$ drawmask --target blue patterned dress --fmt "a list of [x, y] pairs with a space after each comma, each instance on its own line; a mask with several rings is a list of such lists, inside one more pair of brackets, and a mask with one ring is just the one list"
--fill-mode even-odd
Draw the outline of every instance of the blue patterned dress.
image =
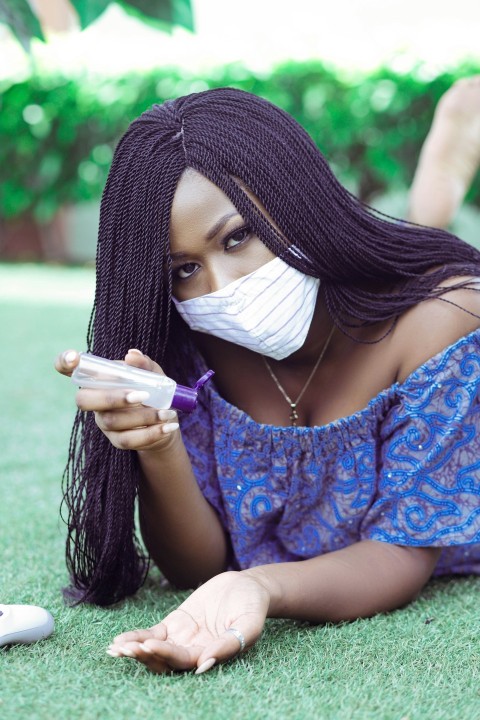
[[[260, 424], [218, 395], [212, 382], [205, 386], [196, 411], [180, 419], [184, 439], [201, 491], [217, 512], [231, 540], [233, 556], [231, 567], [243, 569], [261, 564], [311, 558], [368, 539], [408, 546], [438, 546], [443, 548], [435, 574], [480, 573], [480, 330], [476, 330], [424, 363], [402, 383], [396, 383], [373, 398], [363, 410], [320, 427], [282, 427]], [[199, 358], [197, 369], [200, 374], [205, 368]]]

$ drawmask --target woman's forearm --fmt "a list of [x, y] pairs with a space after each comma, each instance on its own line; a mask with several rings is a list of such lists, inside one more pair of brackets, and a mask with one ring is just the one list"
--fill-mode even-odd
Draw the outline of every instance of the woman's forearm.
[[373, 541], [362, 541], [346, 548], [315, 558], [303, 561], [259, 566], [242, 572], [255, 577], [269, 592], [271, 600], [268, 616], [308, 620], [312, 622], [336, 622], [370, 616], [397, 608], [413, 600], [431, 576], [441, 550], [434, 548], [410, 548]]
[[160, 452], [142, 451], [138, 453], [142, 474], [142, 480], [139, 491], [140, 523], [143, 538], [150, 555], [165, 576], [176, 586], [192, 588], [226, 569], [227, 560], [227, 539], [216, 512], [203, 496], [196, 481], [180, 432], [176, 431], [172, 435], [169, 445]]

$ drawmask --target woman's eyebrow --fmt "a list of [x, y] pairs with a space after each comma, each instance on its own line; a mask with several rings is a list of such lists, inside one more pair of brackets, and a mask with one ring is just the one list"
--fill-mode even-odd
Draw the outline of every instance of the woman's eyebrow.
[[[209, 242], [218, 234], [231, 218], [236, 217], [236, 216], [241, 217], [237, 211], [233, 211], [222, 216], [210, 229], [206, 235], [206, 241]], [[189, 257], [188, 251], [178, 251], [180, 252], [171, 253], [170, 257], [172, 261], [182, 260]]]
[[170, 256], [171, 261], [175, 261], [182, 260], [189, 257], [189, 254], [186, 252], [177, 252], [175, 253], [171, 253]]
[[213, 239], [231, 218], [240, 215], [236, 210], [232, 212], [228, 213], [221, 217], [213, 226], [206, 235], [206, 239], [209, 240]]

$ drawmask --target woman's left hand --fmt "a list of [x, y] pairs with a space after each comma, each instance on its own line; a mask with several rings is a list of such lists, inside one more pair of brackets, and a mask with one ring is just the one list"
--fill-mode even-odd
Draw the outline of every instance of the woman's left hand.
[[[235, 657], [241, 649], [241, 641], [237, 635], [243, 636], [246, 648], [252, 646], [260, 637], [269, 608], [270, 598], [268, 591], [257, 579], [243, 572], [232, 572], [221, 573], [202, 585], [160, 623], [148, 629], [124, 633], [116, 637], [107, 652], [114, 657], [131, 657], [143, 663], [153, 672], [160, 673], [176, 670], [187, 670], [196, 669], [197, 673], [206, 671], [215, 664]], [[228, 630], [235, 629], [237, 634]]]

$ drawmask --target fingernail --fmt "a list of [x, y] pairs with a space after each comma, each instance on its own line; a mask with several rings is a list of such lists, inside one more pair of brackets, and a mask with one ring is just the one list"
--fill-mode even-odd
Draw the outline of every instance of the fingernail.
[[125, 647], [121, 647], [120, 649], [122, 654], [129, 657], [136, 657], [135, 653], [131, 650], [130, 649]]
[[164, 434], [168, 434], [174, 432], [174, 431], [179, 429], [179, 423], [167, 423], [162, 426], [162, 430]]
[[140, 644], [139, 647], [145, 652], [149, 654], [153, 654], [153, 650], [149, 647], [144, 644]]
[[210, 658], [206, 660], [196, 669], [195, 674], [201, 674], [209, 670], [215, 664], [216, 660], [216, 658]]
[[106, 652], [109, 656], [114, 657], [121, 657], [121, 655], [119, 652], [109, 649], [107, 649]]
[[67, 364], [70, 364], [76, 360], [77, 355], [75, 351], [69, 351], [64, 354], [64, 359]]
[[170, 409], [163, 409], [158, 411], [158, 416], [161, 421], [165, 421], [174, 420], [176, 417], [176, 412]]
[[135, 348], [132, 348], [128, 350], [128, 353], [134, 353], [139, 355], [143, 357], [143, 353], [139, 350]]
[[146, 400], [149, 399], [150, 395], [147, 391], [132, 391], [126, 395], [126, 399], [128, 403], [132, 404], [136, 404], [141, 403]]

